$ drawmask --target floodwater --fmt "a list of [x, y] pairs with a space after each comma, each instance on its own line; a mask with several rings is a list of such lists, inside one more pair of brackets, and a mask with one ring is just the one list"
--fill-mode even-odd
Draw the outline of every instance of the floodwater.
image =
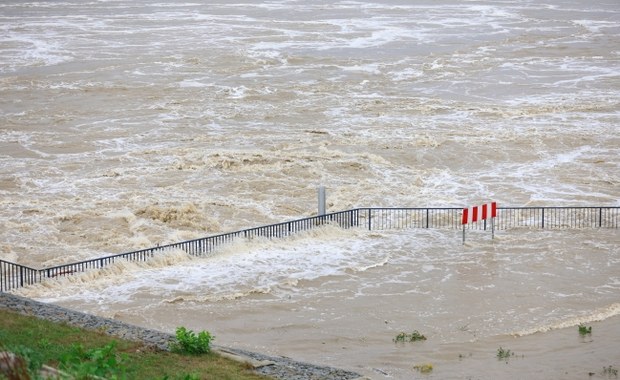
[[[0, 258], [38, 268], [317, 214], [317, 186], [327, 187], [328, 211], [371, 206], [470, 206], [494, 200], [501, 206], [619, 206], [620, 195], [620, 5], [615, 1], [281, 1], [213, 2], [124, 0], [6, 2], [0, 6]], [[457, 230], [364, 231], [328, 227], [278, 241], [239, 241], [207, 258], [191, 258], [180, 252], [143, 264], [120, 263], [108, 269], [20, 290], [18, 294], [173, 333], [178, 324], [215, 334], [216, 343], [355, 370], [373, 379], [491, 379], [610, 378], [604, 367], [620, 368], [620, 237], [617, 230], [497, 231], [494, 240], [484, 231], [471, 231], [464, 246]], [[429, 339], [423, 342], [394, 343], [396, 334], [417, 330]], [[500, 346], [516, 353], [506, 361], [495, 358]], [[576, 329], [581, 322], [593, 326], [593, 334], [580, 336]], [[431, 374], [421, 374], [414, 365], [433, 364]]]

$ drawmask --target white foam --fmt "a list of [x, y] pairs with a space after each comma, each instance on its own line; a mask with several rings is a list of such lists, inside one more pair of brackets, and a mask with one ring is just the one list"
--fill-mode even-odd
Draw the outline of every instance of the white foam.
[[512, 333], [511, 335], [518, 336], [523, 336], [546, 332], [552, 330], [573, 327], [583, 324], [601, 321], [620, 315], [620, 303], [613, 303], [608, 306], [597, 309], [586, 314], [557, 321], [544, 325]]
[[620, 27], [620, 23], [614, 21], [598, 20], [573, 20], [574, 23], [583, 27], [587, 28], [589, 32], [596, 33], [600, 33], [606, 28], [616, 28]]
[[[21, 294], [48, 301], [58, 299], [87, 300], [96, 293], [99, 300], [110, 302], [128, 302], [148, 287], [151, 297], [173, 297], [165, 302], [198, 301], [232, 299], [256, 293], [268, 293], [280, 286], [294, 286], [299, 280], [309, 280], [334, 275], [344, 275], [350, 269], [356, 272], [361, 272], [386, 264], [389, 256], [382, 254], [377, 256], [370, 253], [360, 254], [356, 248], [362, 244], [355, 236], [336, 227], [326, 227], [280, 241], [273, 241], [258, 239], [236, 241], [219, 249], [215, 254], [205, 258], [190, 258], [184, 253], [159, 256], [145, 264], [119, 263], [105, 269], [56, 281], [52, 281], [17, 291]], [[88, 289], [84, 288], [84, 283], [89, 283]]]
[[185, 80], [181, 82], [180, 81], [179, 86], [182, 88], [190, 88], [194, 87], [195, 88], [199, 88], [206, 87], [206, 85], [205, 84], [195, 80]]

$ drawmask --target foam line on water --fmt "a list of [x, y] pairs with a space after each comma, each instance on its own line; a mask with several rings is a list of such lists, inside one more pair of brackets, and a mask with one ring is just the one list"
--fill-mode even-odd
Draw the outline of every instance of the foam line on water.
[[128, 301], [142, 293], [148, 287], [153, 287], [150, 291], [153, 297], [163, 297], [169, 302], [191, 301], [203, 302], [237, 298], [257, 293], [269, 293], [279, 286], [295, 286], [299, 280], [309, 280], [332, 275], [345, 275], [347, 271], [362, 272], [385, 264], [389, 256], [383, 255], [357, 254], [363, 242], [353, 238], [356, 234], [334, 227], [325, 227], [302, 233], [286, 239], [275, 241], [259, 239], [246, 240], [240, 239], [218, 249], [215, 253], [205, 258], [191, 258], [181, 252], [159, 256], [145, 263], [120, 262], [107, 268], [57, 280], [51, 280], [39, 285], [18, 290], [19, 294], [41, 299], [87, 299], [97, 294], [96, 299], [123, 300]]
[[620, 303], [614, 303], [607, 306], [596, 309], [587, 313], [582, 313], [583, 315], [568, 318], [544, 325], [515, 332], [510, 335], [512, 335], [520, 337], [539, 333], [543, 333], [551, 330], [568, 328], [577, 326], [583, 324], [601, 321], [620, 315]]

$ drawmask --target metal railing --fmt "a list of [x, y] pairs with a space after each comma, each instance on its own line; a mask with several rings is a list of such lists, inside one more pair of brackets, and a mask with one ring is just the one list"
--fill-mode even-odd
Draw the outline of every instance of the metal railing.
[[[499, 230], [505, 230], [519, 228], [542, 229], [609, 228], [620, 228], [620, 207], [499, 207], [497, 217], [494, 221], [494, 229]], [[398, 228], [435, 228], [462, 229], [461, 219], [463, 208], [369, 208], [364, 210], [365, 222], [369, 230], [374, 230]], [[474, 223], [467, 224], [464, 228], [478, 230], [490, 228], [490, 221], [482, 220]]]
[[[40, 269], [36, 269], [2, 260], [0, 260], [0, 293], [43, 281], [45, 279], [72, 275], [94, 269], [101, 269], [120, 260], [135, 261], [146, 261], [157, 255], [177, 250], [196, 256], [207, 255], [215, 250], [240, 238], [249, 239], [258, 237], [271, 238], [281, 238], [329, 224], [337, 225], [342, 228], [352, 228], [356, 227], [374, 230], [421, 228], [461, 229], [462, 208], [359, 208], [263, 226], [186, 241], [71, 263]], [[595, 228], [620, 228], [620, 207], [500, 207], [493, 226], [497, 230], [504, 230], [516, 228], [544, 229]], [[466, 229], [488, 229], [487, 220], [466, 225]]]
[[103, 268], [121, 260], [136, 262], [144, 262], [157, 255], [179, 250], [195, 256], [207, 255], [216, 249], [230, 243], [239, 238], [251, 239], [256, 237], [273, 238], [280, 238], [327, 224], [335, 224], [343, 228], [349, 228], [357, 226], [359, 213], [357, 209], [345, 211], [263, 226], [191, 240], [134, 251], [59, 265], [42, 269], [35, 269], [6, 261], [0, 260], [0, 292], [8, 291], [39, 282], [47, 278], [54, 278], [72, 275], [90, 270]]
[[36, 283], [41, 281], [40, 272], [39, 270], [7, 261], [0, 260], [0, 292], [22, 287]]

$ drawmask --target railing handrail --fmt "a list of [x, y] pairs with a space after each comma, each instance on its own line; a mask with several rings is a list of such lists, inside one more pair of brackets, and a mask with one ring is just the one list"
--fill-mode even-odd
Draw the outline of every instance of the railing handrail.
[[[340, 211], [297, 219], [199, 238], [100, 257], [38, 269], [0, 259], [0, 292], [40, 281], [44, 278], [62, 276], [95, 268], [102, 268], [121, 258], [132, 260], [145, 260], [159, 252], [177, 248], [194, 255], [208, 253], [212, 250], [239, 237], [248, 237], [265, 236], [269, 238], [282, 237], [335, 221], [343, 228], [366, 226], [370, 229], [400, 228], [404, 225], [421, 228], [439, 228], [436, 226], [461, 227], [457, 212], [464, 209], [457, 207], [366, 207]], [[565, 219], [552, 212], [558, 210], [598, 210], [598, 219], [586, 218], [588, 223], [579, 223], [579, 227], [603, 227], [603, 209], [616, 210], [611, 228], [620, 228], [620, 206], [539, 206], [509, 207], [498, 207], [499, 211], [511, 211], [510, 218], [513, 218], [512, 211], [530, 212], [526, 218], [518, 214], [519, 221], [510, 225], [549, 228], [558, 225], [563, 227], [566, 223]], [[393, 212], [408, 212], [416, 212], [415, 215], [405, 215], [405, 220], [394, 220]], [[486, 221], [482, 221], [466, 228], [486, 229]], [[571, 216], [569, 228], [577, 221], [577, 216]], [[500, 219], [497, 228], [507, 229], [504, 222]], [[451, 211], [446, 215], [436, 215], [436, 211]], [[546, 218], [544, 210], [548, 210]], [[529, 222], [535, 217], [534, 223]], [[415, 221], [413, 216], [419, 217]]]
[[[498, 210], [517, 209], [601, 209], [599, 208], [608, 209], [620, 209], [620, 206], [498, 206], [497, 208]], [[463, 207], [392, 207], [374, 206], [372, 207], [366, 207], [354, 209], [352, 210], [374, 210], [378, 209], [393, 210], [424, 210], [428, 209], [433, 210], [463, 210]]]
[[23, 268], [29, 270], [38, 270], [40, 269], [33, 268], [25, 265], [12, 262], [6, 260], [0, 259], [0, 263], [8, 264]]
[[143, 253], [150, 253], [156, 251], [162, 251], [168, 249], [173, 249], [185, 244], [189, 244], [197, 242], [201, 242], [207, 240], [215, 240], [222, 238], [245, 236], [247, 232], [261, 230], [272, 227], [288, 225], [294, 223], [299, 223], [313, 220], [329, 218], [336, 215], [352, 212], [356, 209], [335, 212], [323, 215], [319, 215], [266, 225], [230, 232], [222, 233], [205, 237], [193, 239], [146, 248], [134, 251], [130, 251], [106, 256], [83, 260], [76, 262], [61, 264], [55, 266], [38, 269], [30, 268], [42, 272], [60, 269], [70, 266], [101, 261], [109, 261], [126, 256]]
[[14, 288], [17, 288], [32, 284], [40, 281], [40, 271], [34, 268], [0, 259], [0, 292]]

